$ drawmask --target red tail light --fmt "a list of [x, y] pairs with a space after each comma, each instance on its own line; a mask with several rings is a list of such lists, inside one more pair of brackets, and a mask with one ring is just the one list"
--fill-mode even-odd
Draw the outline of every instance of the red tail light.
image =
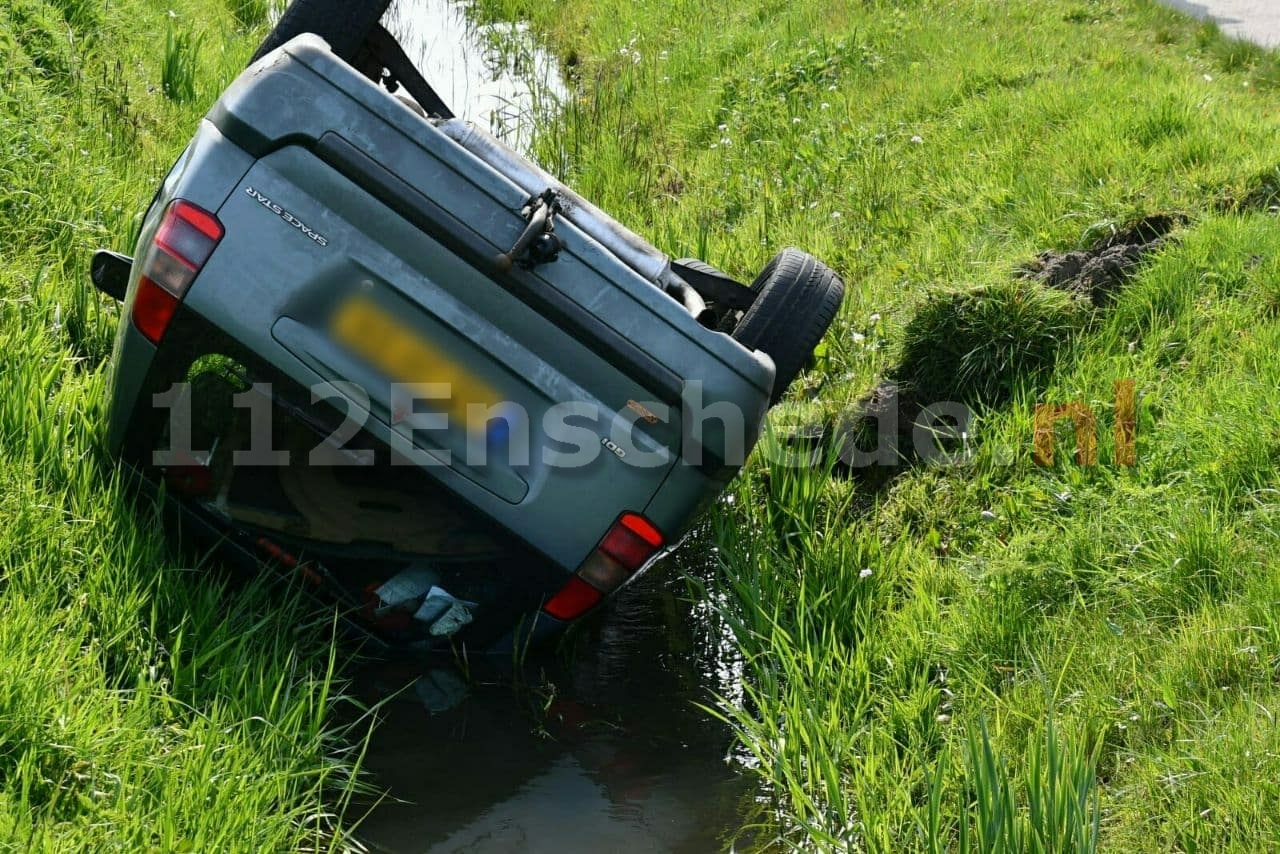
[[170, 465], [165, 470], [165, 482], [169, 488], [181, 494], [196, 498], [211, 496], [214, 490], [214, 483], [212, 470], [206, 465], [195, 462], [187, 465]]
[[566, 621], [573, 620], [595, 606], [604, 595], [601, 591], [575, 575], [570, 577], [569, 582], [550, 600], [544, 606], [544, 611], [553, 617]]
[[614, 559], [630, 572], [633, 572], [645, 563], [663, 544], [663, 536], [645, 517], [632, 513], [624, 513], [597, 548]]
[[178, 298], [167, 292], [146, 276], [141, 276], [133, 304], [132, 315], [134, 324], [145, 337], [153, 343], [158, 343], [176, 311], [179, 302]]
[[592, 608], [607, 594], [615, 590], [652, 557], [663, 546], [664, 538], [656, 527], [641, 515], [633, 513], [624, 513], [566, 584], [543, 608], [547, 614], [561, 620], [573, 620]]
[[171, 202], [164, 214], [153, 241], [143, 261], [140, 279], [132, 310], [134, 325], [153, 343], [158, 343], [191, 283], [211, 255], [224, 233], [223, 227], [215, 216], [187, 201], [179, 199]]

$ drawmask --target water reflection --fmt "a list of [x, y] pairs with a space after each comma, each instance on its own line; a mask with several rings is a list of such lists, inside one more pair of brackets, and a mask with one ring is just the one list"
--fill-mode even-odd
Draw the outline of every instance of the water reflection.
[[517, 150], [526, 150], [534, 123], [554, 113], [566, 92], [556, 59], [537, 45], [524, 24], [499, 23], [478, 25], [467, 19], [466, 3], [449, 0], [395, 0], [384, 22], [429, 83], [457, 115], [484, 127]]
[[369, 700], [411, 684], [387, 705], [366, 761], [377, 785], [394, 796], [377, 806], [363, 825], [361, 837], [376, 850], [450, 852], [621, 850], [647, 852], [702, 852], [726, 849], [752, 800], [749, 784], [726, 758], [733, 742], [729, 732], [695, 705], [725, 690], [716, 677], [732, 670], [698, 633], [677, 567], [657, 567], [576, 634], [568, 649], [523, 669], [519, 678], [493, 672], [492, 661], [473, 671], [468, 697], [452, 710], [434, 714], [427, 710], [452, 689], [440, 673], [383, 663], [361, 676], [361, 686]]

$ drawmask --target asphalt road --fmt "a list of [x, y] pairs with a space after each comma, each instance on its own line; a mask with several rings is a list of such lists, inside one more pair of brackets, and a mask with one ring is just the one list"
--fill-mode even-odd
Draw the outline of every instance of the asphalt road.
[[1199, 18], [1213, 18], [1225, 33], [1269, 47], [1280, 47], [1280, 0], [1161, 0], [1165, 5]]

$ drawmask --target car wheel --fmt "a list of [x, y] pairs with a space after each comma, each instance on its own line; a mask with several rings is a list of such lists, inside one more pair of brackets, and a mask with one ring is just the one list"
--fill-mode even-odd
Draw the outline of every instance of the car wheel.
[[770, 356], [776, 368], [771, 404], [779, 401], [792, 381], [802, 370], [833, 320], [843, 298], [844, 285], [835, 273], [808, 253], [788, 247], [773, 258], [751, 285], [757, 296], [733, 331], [732, 336], [746, 348], [759, 350]]
[[713, 277], [729, 285], [737, 286], [738, 282], [730, 276], [712, 265], [699, 259], [691, 258], [684, 258], [676, 260], [673, 265], [679, 265], [684, 268], [695, 271], [704, 275]]
[[326, 40], [335, 54], [351, 64], [357, 64], [361, 47], [370, 31], [376, 26], [392, 0], [293, 0], [255, 53], [251, 61], [256, 61], [266, 54], [302, 33], [313, 33]]

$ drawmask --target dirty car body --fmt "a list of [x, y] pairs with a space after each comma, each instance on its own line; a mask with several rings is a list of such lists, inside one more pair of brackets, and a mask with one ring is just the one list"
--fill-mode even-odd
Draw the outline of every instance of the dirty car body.
[[124, 299], [111, 377], [110, 448], [197, 528], [330, 589], [387, 638], [420, 645], [499, 649], [553, 635], [675, 546], [697, 513], [732, 479], [754, 443], [773, 392], [774, 363], [709, 325], [705, 302], [686, 286], [668, 258], [491, 137], [457, 119], [425, 118], [337, 56], [317, 37], [303, 34], [254, 63], [217, 101], [164, 181], [146, 214], [134, 259], [99, 257], [94, 278]]

